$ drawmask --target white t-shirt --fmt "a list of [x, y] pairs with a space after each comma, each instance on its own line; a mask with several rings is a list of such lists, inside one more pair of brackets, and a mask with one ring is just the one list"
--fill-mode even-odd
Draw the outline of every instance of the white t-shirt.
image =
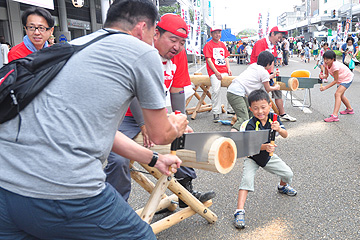
[[297, 45], [298, 50], [302, 50], [302, 44], [303, 46], [302, 42], [298, 42]]
[[248, 55], [251, 56], [252, 52], [252, 47], [248, 45], [247, 45], [245, 49]]
[[264, 67], [257, 64], [258, 63], [252, 63], [248, 68], [232, 81], [227, 91], [236, 95], [243, 96], [249, 95], [252, 91], [256, 90], [261, 89], [265, 90], [263, 83], [266, 82], [270, 81], [268, 72]]

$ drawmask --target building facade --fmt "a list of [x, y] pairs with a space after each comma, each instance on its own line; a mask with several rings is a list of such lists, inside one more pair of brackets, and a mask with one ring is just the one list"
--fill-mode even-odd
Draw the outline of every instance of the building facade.
[[[73, 6], [72, 0], [54, 0], [54, 9], [47, 9], [52, 15], [55, 21], [55, 25], [54, 34], [56, 38], [56, 42], [63, 41], [67, 41], [93, 32], [101, 28], [103, 23], [102, 10], [102, 0], [88, 0], [84, 1], [84, 6], [80, 8]], [[11, 0], [0, 0], [0, 36], [4, 36], [6, 41], [10, 43], [13, 46], [22, 42], [25, 32], [21, 20], [21, 13], [27, 9], [34, 6], [32, 5], [21, 3]]]
[[294, 6], [294, 12], [286, 12], [278, 17], [278, 25], [289, 31], [289, 36], [295, 37], [300, 36], [305, 38], [305, 40], [309, 40], [310, 38], [319, 36], [324, 38], [331, 37], [330, 35], [336, 35], [339, 29], [341, 36], [345, 31], [350, 32], [359, 32], [360, 20], [360, 0], [303, 0], [301, 6]]

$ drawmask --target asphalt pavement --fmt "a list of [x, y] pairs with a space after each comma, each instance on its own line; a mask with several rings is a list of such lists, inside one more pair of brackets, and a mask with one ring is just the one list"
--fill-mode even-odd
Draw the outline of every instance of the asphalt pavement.
[[[284, 90], [285, 108], [286, 112], [292, 116], [297, 118], [297, 122], [283, 122], [289, 134], [287, 139], [276, 138], [277, 147], [276, 152], [292, 169], [294, 173], [294, 177], [292, 185], [298, 192], [297, 196], [291, 197], [277, 193], [276, 189], [279, 178], [259, 168], [255, 179], [255, 192], [249, 194], [245, 205], [246, 215], [246, 228], [241, 230], [234, 228], [233, 223], [233, 215], [236, 208], [238, 189], [242, 175], [243, 159], [238, 159], [233, 170], [225, 175], [197, 169], [198, 178], [193, 181], [194, 188], [199, 191], [214, 190], [217, 195], [213, 200], [213, 204], [210, 208], [218, 217], [218, 221], [212, 225], [199, 215], [195, 215], [157, 234], [157, 238], [166, 240], [177, 239], [336, 239], [360, 239], [360, 152], [359, 148], [360, 124], [358, 117], [360, 113], [360, 71], [354, 71], [355, 77], [352, 85], [345, 93], [355, 111], [354, 115], [339, 116], [340, 122], [327, 123], [322, 120], [333, 113], [335, 86], [323, 92], [319, 90], [320, 84], [315, 85], [310, 91], [311, 95], [311, 106], [307, 108], [293, 107], [288, 95]], [[222, 131], [229, 131], [231, 127], [217, 123], [212, 123], [212, 112], [198, 113], [195, 120], [191, 120], [189, 115], [190, 126], [197, 132]], [[318, 76], [320, 69], [314, 69], [316, 63], [313, 59], [308, 63], [301, 62], [299, 57], [290, 58], [289, 65], [280, 68], [281, 76], [289, 76], [292, 71], [300, 69], [308, 69], [314, 78]], [[149, 196], [137, 183], [133, 182], [133, 189], [129, 202], [133, 208], [137, 209], [144, 206]], [[302, 103], [306, 90], [293, 91], [294, 104]], [[231, 66], [234, 75], [238, 75], [248, 67], [232, 61]], [[197, 71], [207, 74], [202, 62], [189, 68], [191, 74]], [[222, 100], [225, 105], [226, 93], [227, 89], [223, 88]], [[221, 119], [231, 120], [231, 116], [222, 113]], [[167, 215], [163, 214], [154, 216], [156, 220]], [[195, 106], [196, 102], [193, 100], [188, 107]], [[330, 76], [329, 82], [333, 81]], [[345, 109], [343, 104], [341, 110]], [[209, 99], [204, 100], [210, 103]]]

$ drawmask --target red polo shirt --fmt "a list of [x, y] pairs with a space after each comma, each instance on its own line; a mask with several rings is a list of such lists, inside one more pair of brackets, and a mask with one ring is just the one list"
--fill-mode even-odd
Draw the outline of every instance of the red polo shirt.
[[250, 64], [258, 62], [257, 61], [257, 59], [259, 55], [262, 51], [268, 50], [273, 54], [276, 59], [277, 56], [276, 45], [274, 45], [273, 49], [269, 49], [268, 42], [267, 44], [266, 38], [261, 38], [263, 39], [258, 40], [255, 44], [253, 48], [250, 60]]

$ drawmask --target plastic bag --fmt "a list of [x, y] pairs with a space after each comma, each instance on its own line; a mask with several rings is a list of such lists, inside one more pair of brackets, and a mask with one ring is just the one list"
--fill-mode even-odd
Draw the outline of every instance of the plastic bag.
[[353, 59], [351, 59], [349, 65], [349, 69], [354, 69], [355, 67], [355, 63]]

